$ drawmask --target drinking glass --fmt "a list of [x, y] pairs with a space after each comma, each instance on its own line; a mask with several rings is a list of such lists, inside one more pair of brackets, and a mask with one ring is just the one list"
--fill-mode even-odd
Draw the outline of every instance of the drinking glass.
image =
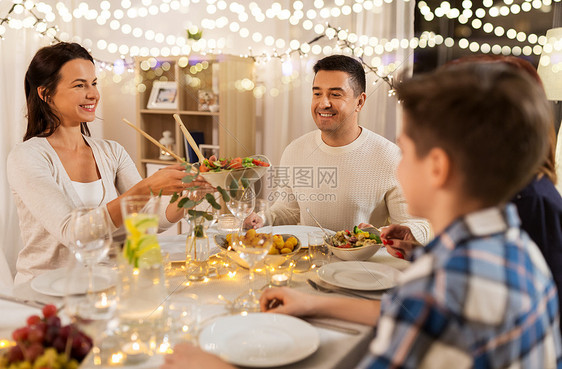
[[264, 226], [258, 229], [251, 229], [246, 232], [241, 228], [232, 234], [232, 244], [234, 249], [244, 261], [248, 264], [249, 274], [249, 291], [238, 297], [234, 302], [233, 309], [239, 311], [259, 311], [259, 300], [254, 291], [254, 270], [255, 266], [259, 261], [263, 260], [270, 250], [273, 244], [272, 223], [270, 219], [265, 218], [270, 216], [268, 211], [269, 205], [267, 201], [262, 200], [256, 200], [255, 207], [255, 212], [264, 218]]
[[128, 196], [121, 200], [122, 213], [127, 236], [124, 247], [119, 259], [119, 281], [118, 286], [119, 300], [118, 311], [122, 336], [128, 341], [123, 346], [123, 350], [127, 355], [127, 361], [147, 359], [151, 353], [152, 346], [161, 330], [163, 317], [163, 304], [167, 295], [162, 254], [157, 237], [160, 198], [151, 196]]
[[182, 342], [189, 342], [196, 343], [201, 319], [201, 313], [198, 296], [195, 294], [190, 294], [182, 293], [178, 291], [170, 296], [166, 302], [166, 313], [165, 332], [163, 341], [159, 348], [159, 352], [166, 353], [175, 345]]
[[256, 192], [252, 183], [246, 183], [242, 181], [233, 180], [229, 182], [228, 191], [230, 197], [230, 201], [226, 202], [226, 204], [231, 213], [235, 216], [238, 221], [240, 228], [242, 225], [244, 220], [254, 211], [256, 204]]
[[308, 246], [310, 261], [315, 267], [320, 267], [324, 265], [329, 263], [331, 259], [331, 252], [324, 240], [325, 236], [323, 232], [319, 231], [313, 231], [308, 233]]
[[[103, 362], [99, 346], [102, 336], [106, 332], [108, 324], [115, 316], [118, 301], [116, 288], [117, 280], [117, 272], [115, 268], [104, 266], [97, 266], [93, 272], [90, 280], [86, 271], [87, 267], [74, 260], [69, 267], [65, 284], [64, 311], [74, 325], [88, 335], [92, 340], [93, 364], [98, 367]], [[79, 345], [82, 338], [77, 332], [73, 332], [73, 345]]]
[[[74, 209], [71, 214], [70, 223], [70, 227], [72, 242], [71, 248], [77, 260], [87, 267], [87, 272], [90, 282], [93, 283], [93, 267], [106, 256], [110, 248], [112, 241], [112, 237], [111, 228], [112, 222], [106, 208], [102, 206], [97, 208], [87, 208], [83, 207]], [[90, 283], [88, 287], [93, 287]]]

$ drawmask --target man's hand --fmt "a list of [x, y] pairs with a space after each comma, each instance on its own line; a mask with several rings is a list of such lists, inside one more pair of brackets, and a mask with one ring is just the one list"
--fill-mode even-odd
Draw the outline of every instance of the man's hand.
[[256, 229], [261, 228], [264, 224], [263, 218], [256, 213], [254, 212], [248, 216], [244, 221], [243, 224], [243, 228], [246, 229]]

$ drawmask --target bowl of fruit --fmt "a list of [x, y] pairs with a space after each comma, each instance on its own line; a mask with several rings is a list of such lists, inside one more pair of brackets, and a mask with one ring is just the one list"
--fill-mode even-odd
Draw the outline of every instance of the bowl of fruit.
[[229, 184], [228, 182], [234, 180], [239, 181], [242, 177], [251, 183], [257, 181], [266, 173], [267, 169], [270, 165], [269, 159], [262, 155], [255, 155], [243, 158], [239, 157], [232, 159], [225, 158], [213, 161], [207, 159], [200, 163], [198, 167], [201, 175], [206, 181], [214, 187], [218, 187], [227, 188]]
[[369, 258], [377, 252], [381, 248], [382, 244], [380, 236], [377, 232], [370, 232], [366, 230], [361, 230], [356, 225], [352, 231], [346, 230], [338, 231], [335, 235], [325, 237], [325, 242], [335, 256], [342, 260], [348, 261], [365, 260]]
[[[295, 235], [289, 234], [276, 234], [272, 236], [273, 240], [271, 248], [263, 260], [256, 264], [256, 268], [264, 267], [265, 265], [274, 266], [278, 266], [282, 264], [288, 259], [297, 254], [301, 247], [301, 244], [299, 240]], [[249, 268], [246, 261], [242, 259], [234, 249], [232, 243], [232, 234], [228, 234], [225, 236], [218, 234], [215, 237], [215, 242], [221, 247], [227, 250], [227, 255], [239, 265], [245, 268]], [[253, 238], [259, 237], [259, 230], [251, 229], [246, 232], [245, 236], [248, 242]]]
[[67, 369], [76, 369], [90, 351], [93, 345], [92, 339], [73, 325], [62, 325], [61, 320], [57, 314], [57, 308], [53, 305], [45, 305], [42, 310], [43, 317], [33, 315], [28, 318], [26, 325], [13, 331], [12, 336], [15, 344], [0, 355], [0, 368], [9, 368], [13, 369], [28, 368]]

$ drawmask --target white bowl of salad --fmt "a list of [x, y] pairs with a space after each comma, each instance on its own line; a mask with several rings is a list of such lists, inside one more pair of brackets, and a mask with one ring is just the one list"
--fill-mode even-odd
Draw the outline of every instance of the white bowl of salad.
[[256, 155], [243, 158], [239, 157], [232, 159], [221, 159], [214, 161], [205, 160], [199, 164], [200, 175], [210, 184], [215, 188], [219, 186], [223, 188], [227, 188], [229, 177], [238, 181], [242, 178], [246, 178], [251, 183], [260, 179], [267, 171], [271, 164], [268, 158], [263, 155]]
[[335, 256], [342, 260], [349, 261], [365, 260], [369, 258], [377, 252], [381, 248], [382, 244], [379, 234], [361, 230], [356, 225], [352, 231], [346, 230], [338, 231], [334, 236], [325, 237], [325, 241], [329, 248]]

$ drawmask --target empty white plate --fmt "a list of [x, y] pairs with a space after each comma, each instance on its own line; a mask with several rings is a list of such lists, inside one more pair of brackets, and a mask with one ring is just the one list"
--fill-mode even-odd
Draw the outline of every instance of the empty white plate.
[[218, 318], [204, 328], [199, 335], [199, 343], [201, 348], [220, 357], [231, 364], [259, 368], [279, 366], [297, 362], [307, 357], [316, 351], [319, 345], [319, 337], [316, 329], [306, 322], [297, 318], [285, 315], [269, 313], [253, 313], [246, 315], [237, 315]]
[[319, 278], [325, 282], [339, 287], [356, 290], [369, 291], [382, 290], [394, 287], [397, 283], [397, 281], [402, 272], [392, 267], [380, 263], [356, 261], [347, 261], [328, 264], [321, 267], [317, 272]]
[[[66, 279], [68, 275], [68, 268], [62, 268], [48, 271], [35, 277], [31, 282], [31, 287], [34, 291], [51, 296], [64, 297], [66, 290]], [[94, 285], [96, 290], [102, 290], [112, 286], [109, 278], [105, 277], [100, 271], [103, 266], [96, 266], [96, 272], [93, 277], [94, 279]], [[73, 291], [67, 291], [75, 294], [85, 294], [88, 289], [88, 275], [85, 273], [77, 283], [73, 283]]]

